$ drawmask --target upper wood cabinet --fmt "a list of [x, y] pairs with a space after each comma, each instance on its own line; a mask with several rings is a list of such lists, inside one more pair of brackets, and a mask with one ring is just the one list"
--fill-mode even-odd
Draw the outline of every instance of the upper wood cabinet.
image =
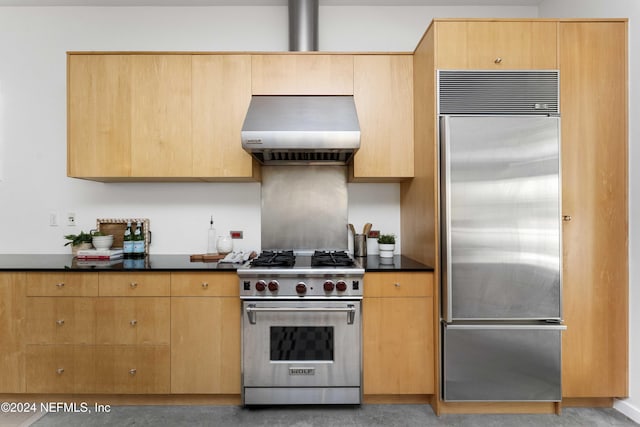
[[562, 375], [563, 395], [569, 397], [620, 397], [628, 394], [628, 169], [627, 116], [627, 27], [624, 21], [611, 22], [560, 22], [560, 34], [562, 177], [562, 207], [565, 218], [563, 225], [563, 316], [568, 329], [563, 334], [563, 354]]
[[443, 69], [489, 69], [502, 70], [525, 69], [554, 69], [558, 68], [557, 57], [557, 29], [558, 23], [554, 21], [483, 21], [479, 20], [463, 21], [452, 20], [434, 22], [436, 30], [436, 68]]
[[241, 146], [241, 130], [251, 98], [251, 57], [247, 55], [193, 55], [192, 60], [192, 76], [193, 88], [192, 107], [193, 127], [192, 131], [193, 145], [193, 176], [230, 178], [237, 177], [252, 177], [257, 170], [250, 156]]
[[348, 55], [286, 54], [284, 55], [252, 55], [252, 94], [257, 95], [350, 95], [354, 93], [354, 71], [353, 56]]
[[398, 180], [413, 177], [414, 173], [413, 104], [413, 55], [356, 55], [354, 59], [354, 95], [361, 132], [361, 148], [356, 152], [352, 169], [352, 181], [380, 180]]
[[68, 176], [106, 181], [114, 180], [252, 180], [258, 175], [250, 156], [241, 149], [240, 132], [250, 97], [250, 58], [245, 55], [133, 54], [68, 54]]

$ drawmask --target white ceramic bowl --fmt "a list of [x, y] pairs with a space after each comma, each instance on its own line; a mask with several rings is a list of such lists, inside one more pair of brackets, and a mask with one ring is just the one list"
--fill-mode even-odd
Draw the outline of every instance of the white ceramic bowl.
[[110, 249], [113, 243], [113, 235], [108, 235], [104, 236], [93, 236], [92, 241], [93, 246], [97, 249]]

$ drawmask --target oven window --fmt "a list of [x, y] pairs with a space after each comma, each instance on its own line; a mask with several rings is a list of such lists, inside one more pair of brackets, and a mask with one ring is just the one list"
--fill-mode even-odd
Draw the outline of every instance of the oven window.
[[333, 361], [334, 357], [334, 334], [333, 327], [310, 327], [270, 326], [270, 360], [275, 361]]

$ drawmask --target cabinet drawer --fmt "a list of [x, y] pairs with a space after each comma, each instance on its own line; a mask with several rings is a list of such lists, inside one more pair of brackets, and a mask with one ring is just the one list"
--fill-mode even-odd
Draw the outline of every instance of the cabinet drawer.
[[95, 355], [94, 346], [82, 345], [26, 345], [26, 392], [31, 393], [95, 393]]
[[93, 344], [95, 340], [95, 312], [96, 298], [75, 297], [63, 298], [41, 297], [28, 297], [27, 302], [27, 311], [26, 342], [30, 344]]
[[94, 273], [48, 272], [46, 273], [27, 273], [26, 278], [27, 296], [98, 296], [98, 275]]
[[397, 272], [395, 273], [369, 273], [365, 274], [364, 283], [364, 297], [401, 297], [416, 296], [421, 297], [433, 295], [433, 274], [420, 272]]
[[239, 297], [239, 280], [236, 273], [203, 273], [171, 273], [171, 296], [220, 296]]
[[171, 277], [169, 273], [114, 273], [100, 273], [99, 296], [169, 296], [170, 292], [170, 281]]
[[96, 389], [97, 393], [140, 394], [166, 394], [170, 392], [170, 352], [168, 344], [161, 346], [96, 346], [96, 353]]
[[170, 341], [170, 298], [156, 297], [129, 298], [125, 297], [105, 297], [98, 300], [96, 304], [96, 344], [135, 344], [140, 345], [161, 344], [168, 345]]

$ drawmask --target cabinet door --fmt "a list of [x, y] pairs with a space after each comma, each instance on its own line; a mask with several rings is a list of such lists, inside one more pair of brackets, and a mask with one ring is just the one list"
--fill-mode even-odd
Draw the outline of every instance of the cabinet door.
[[252, 55], [252, 94], [257, 95], [350, 95], [354, 93], [353, 78], [353, 57], [349, 55], [288, 54], [286, 55]]
[[131, 63], [131, 104], [131, 177], [192, 177], [191, 77], [191, 55], [132, 55], [130, 59]]
[[44, 297], [27, 297], [27, 343], [32, 344], [93, 344], [95, 340], [95, 311], [96, 299], [89, 297], [70, 297], [66, 298]]
[[96, 346], [96, 393], [123, 394], [168, 394], [170, 390], [170, 353], [168, 345], [152, 346]]
[[413, 62], [411, 55], [359, 55], [354, 57], [354, 95], [361, 132], [361, 146], [355, 155], [353, 167], [353, 179], [400, 179], [413, 177], [413, 148]]
[[0, 364], [2, 371], [0, 378], [0, 393], [20, 393], [25, 391], [25, 358], [24, 351], [26, 326], [25, 322], [26, 316], [25, 275], [21, 273], [0, 273]]
[[557, 69], [557, 22], [531, 21], [448, 21], [446, 22], [437, 22], [437, 68], [444, 69], [502, 69], [506, 70], [521, 69]]
[[212, 273], [202, 272], [195, 272], [191, 273], [172, 273], [171, 278], [172, 282], [171, 287], [171, 296], [223, 296], [239, 298], [238, 275], [234, 272], [216, 272]]
[[626, 22], [562, 22], [560, 26], [560, 55], [561, 81], [563, 214], [571, 217], [563, 226], [564, 271], [563, 276], [563, 312], [567, 329], [563, 334], [563, 354], [562, 375], [563, 395], [569, 397], [627, 396], [628, 392], [628, 251], [627, 97]]
[[104, 178], [129, 176], [131, 169], [131, 106], [130, 57], [125, 55], [75, 55], [68, 55], [68, 157], [67, 174], [72, 177], [83, 177]]
[[96, 330], [96, 344], [134, 344], [139, 345], [162, 344], [168, 345], [170, 341], [170, 305], [169, 298], [155, 297], [115, 297], [111, 298], [100, 298], [97, 303]]
[[94, 346], [78, 345], [28, 345], [26, 351], [27, 364], [26, 375], [26, 392], [31, 393], [95, 393], [95, 355]]
[[363, 380], [364, 394], [431, 394], [435, 392], [434, 380], [433, 301], [431, 297], [391, 297], [387, 298], [364, 298], [363, 303]]
[[241, 350], [240, 337], [241, 313], [240, 299], [234, 297], [171, 297], [171, 393], [214, 393], [235, 394], [240, 393], [241, 374], [240, 370]]
[[241, 131], [251, 98], [251, 55], [192, 55], [193, 90], [193, 176], [205, 179], [209, 177], [228, 178], [254, 178], [254, 165], [251, 157], [241, 146]]

